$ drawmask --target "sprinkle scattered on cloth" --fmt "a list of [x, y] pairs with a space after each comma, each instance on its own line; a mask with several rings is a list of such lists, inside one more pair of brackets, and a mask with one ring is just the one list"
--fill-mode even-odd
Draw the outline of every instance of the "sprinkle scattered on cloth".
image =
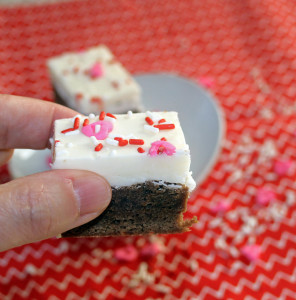
[[[131, 237], [87, 239], [51, 239], [21, 247], [0, 254], [1, 273], [0, 278], [0, 298], [7, 299], [119, 299], [211, 299], [296, 299], [295, 270], [296, 184], [295, 180], [296, 134], [296, 75], [293, 49], [296, 13], [293, 1], [286, 0], [242, 1], [223, 1], [223, 5], [214, 0], [194, 1], [120, 1], [115, 4], [111, 1], [85, 0], [81, 6], [81, 1], [58, 2], [54, 4], [0, 9], [0, 41], [1, 45], [0, 68], [0, 81], [1, 93], [21, 95], [52, 101], [52, 89], [46, 68], [46, 58], [104, 43], [114, 52], [132, 74], [161, 72], [179, 74], [208, 88], [219, 103], [226, 121], [226, 134], [218, 160], [205, 182], [201, 183], [188, 202], [188, 217], [197, 215], [199, 220], [188, 233], [157, 237], [162, 243], [161, 252], [146, 250], [156, 254], [148, 259], [141, 254], [146, 244], [153, 243], [148, 237]], [[211, 208], [222, 199], [230, 205], [222, 213], [212, 213]], [[11, 178], [5, 166], [0, 168], [0, 179], [3, 184]], [[101, 73], [105, 71], [97, 66], [93, 71], [94, 80], [99, 83]], [[149, 135], [160, 129], [146, 123]], [[92, 101], [102, 108], [102, 100], [94, 97]], [[84, 96], [79, 94], [76, 101], [81, 101]], [[88, 65], [87, 76], [91, 76]]]

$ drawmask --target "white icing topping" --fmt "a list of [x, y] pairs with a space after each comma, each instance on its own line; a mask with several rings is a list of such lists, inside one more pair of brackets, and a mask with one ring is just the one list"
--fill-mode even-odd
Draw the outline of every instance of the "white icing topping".
[[109, 133], [108, 137], [114, 139], [115, 137], [119, 137], [123, 138], [123, 135], [113, 134], [112, 132], [110, 133]]
[[[129, 119], [124, 115], [115, 115], [117, 120], [113, 125], [113, 129], [105, 140], [97, 140], [94, 136], [88, 137], [82, 133], [80, 127], [78, 135], [73, 136], [69, 136], [60, 132], [71, 127], [73, 121], [70, 119], [57, 120], [55, 123], [55, 140], [59, 140], [64, 144], [71, 143], [75, 146], [69, 149], [69, 154], [62, 152], [63, 148], [55, 147], [56, 156], [53, 165], [53, 169], [83, 169], [92, 171], [100, 174], [106, 178], [112, 186], [126, 186], [144, 182], [148, 180], [160, 180], [180, 184], [184, 184], [192, 190], [195, 184], [189, 171], [190, 165], [190, 153], [183, 134], [176, 112], [159, 112], [159, 116], [167, 120], [171, 124], [175, 124], [175, 129], [167, 130], [159, 130], [154, 134], [144, 129], [145, 125], [154, 128], [145, 122], [146, 114], [142, 113], [133, 114]], [[161, 140], [163, 137], [176, 148], [176, 153], [170, 156], [165, 154], [157, 155], [153, 157], [149, 155], [149, 150], [153, 142]], [[125, 141], [131, 138], [144, 139], [144, 145], [134, 145], [118, 146], [119, 142], [113, 138], [122, 137]], [[93, 150], [98, 143], [103, 143], [103, 148], [97, 152]], [[98, 116], [90, 120], [90, 124], [99, 121]], [[145, 152], [141, 153], [137, 152], [138, 147], [144, 148]]]
[[61, 151], [56, 151], [56, 156], [63, 157], [64, 156], [68, 156], [69, 155], [69, 151], [65, 150], [59, 150]]
[[[88, 114], [91, 112], [98, 112], [104, 110], [116, 113], [122, 113], [128, 110], [141, 110], [140, 95], [140, 87], [123, 66], [119, 62], [115, 61], [113, 55], [107, 47], [101, 45], [87, 50], [82, 53], [66, 53], [60, 56], [52, 58], [48, 61], [48, 66], [50, 71], [51, 79], [55, 88], [62, 98], [66, 101], [67, 105], [79, 111], [84, 114]], [[102, 75], [92, 78], [90, 70], [98, 63], [102, 71]]]
[[111, 156], [116, 156], [117, 152], [116, 150], [111, 150], [110, 155]]
[[146, 114], [147, 116], [151, 118], [153, 122], [156, 122], [160, 120], [162, 118], [158, 115], [160, 114], [149, 112], [151, 111], [147, 111]]
[[95, 136], [91, 136], [90, 138], [94, 145], [96, 146], [100, 143], [99, 142], [96, 138]]
[[187, 177], [185, 183], [185, 184], [189, 189], [190, 192], [193, 191], [196, 186], [196, 183], [192, 176], [192, 172], [190, 172]]
[[[81, 132], [78, 130], [71, 130], [73, 131], [69, 131], [64, 134], [68, 136], [73, 135], [77, 135]], [[73, 124], [72, 125], [73, 127]]]
[[154, 133], [154, 134], [159, 133], [159, 129], [149, 125], [146, 125], [145, 123], [144, 128], [145, 130], [149, 132]]
[[106, 141], [107, 144], [114, 146], [118, 146], [119, 142], [116, 140], [109, 138], [107, 138]]
[[138, 136], [137, 138], [134, 134], [130, 134], [125, 137], [127, 139], [138, 139]]
[[113, 125], [116, 121], [116, 119], [111, 117], [106, 116], [105, 119], [105, 120], [113, 123]]
[[68, 148], [72, 148], [74, 146], [73, 143], [69, 142], [71, 143], [67, 143], [66, 146]]

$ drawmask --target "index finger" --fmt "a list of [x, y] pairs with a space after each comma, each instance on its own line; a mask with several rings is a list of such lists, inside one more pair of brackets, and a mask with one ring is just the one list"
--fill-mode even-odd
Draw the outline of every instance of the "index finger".
[[30, 98], [8, 95], [0, 95], [0, 149], [24, 148], [37, 149], [47, 148], [49, 139], [53, 132], [53, 124], [56, 119], [66, 118], [70, 118], [78, 114], [76, 111], [70, 109], [54, 103]]

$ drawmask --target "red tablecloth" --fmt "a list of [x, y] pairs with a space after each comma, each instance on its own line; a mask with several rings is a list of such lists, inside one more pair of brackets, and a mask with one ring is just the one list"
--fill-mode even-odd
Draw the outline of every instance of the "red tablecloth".
[[[196, 80], [212, 82], [210, 89], [224, 109], [228, 129], [220, 158], [209, 178], [199, 187], [189, 204], [190, 215], [196, 214], [200, 221], [188, 234], [157, 237], [157, 243], [163, 243], [162, 252], [145, 261], [142, 256], [130, 262], [117, 262], [113, 255], [121, 246], [132, 245], [140, 252], [148, 238], [53, 239], [21, 247], [0, 254], [0, 299], [7, 299], [261, 299], [296, 299], [296, 238], [295, 234], [296, 216], [296, 185], [295, 181], [296, 133], [295, 105], [296, 87], [296, 17], [295, 0], [259, 0], [141, 1], [103, 1], [87, 0], [47, 5], [0, 9], [0, 91], [50, 100], [51, 91], [45, 63], [46, 58], [64, 52], [103, 43], [109, 46], [131, 72], [173, 71]], [[246, 258], [247, 245], [261, 252], [260, 257]], [[275, 200], [268, 205], [259, 205], [262, 193], [268, 194]], [[7, 171], [2, 167], [1, 182], [8, 181]], [[217, 203], [225, 208], [217, 214], [213, 211]], [[142, 280], [134, 278], [141, 273]]]

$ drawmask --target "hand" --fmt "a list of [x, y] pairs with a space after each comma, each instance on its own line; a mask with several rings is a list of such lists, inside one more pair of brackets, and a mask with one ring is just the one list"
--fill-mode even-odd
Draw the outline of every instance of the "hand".
[[[111, 188], [105, 179], [92, 172], [79, 170], [54, 170], [32, 175], [14, 180], [0, 186], [0, 252], [21, 245], [55, 236], [70, 229], [88, 222], [102, 213], [111, 200]], [[34, 99], [5, 95], [0, 95], [0, 150], [0, 165], [4, 164], [11, 157], [13, 148], [20, 148], [43, 149], [49, 146], [48, 142], [53, 132], [53, 124], [55, 119], [73, 117], [78, 113], [60, 105]]]

